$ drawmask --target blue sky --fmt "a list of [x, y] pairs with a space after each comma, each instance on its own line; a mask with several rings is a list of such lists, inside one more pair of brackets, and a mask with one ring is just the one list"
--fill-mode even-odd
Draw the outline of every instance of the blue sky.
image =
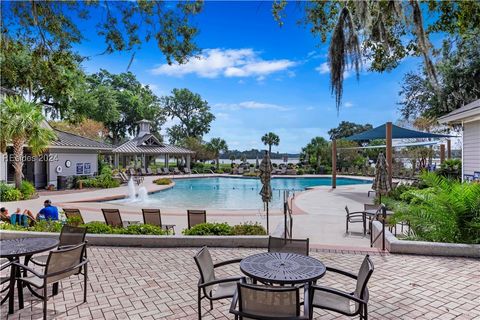
[[[421, 60], [409, 58], [392, 72], [380, 74], [363, 71], [358, 82], [353, 74], [347, 73], [341, 110], [337, 113], [334, 100], [330, 93], [328, 67], [326, 63], [327, 44], [323, 44], [311, 35], [308, 29], [295, 23], [303, 13], [293, 5], [288, 6], [284, 27], [279, 27], [272, 17], [270, 3], [244, 2], [206, 2], [202, 13], [195, 17], [194, 22], [201, 30], [196, 42], [202, 50], [201, 59], [193, 59], [185, 65], [168, 66], [154, 42], [144, 44], [137, 53], [130, 69], [142, 83], [147, 84], [159, 95], [166, 95], [174, 88], [187, 88], [199, 94], [208, 101], [216, 118], [205, 140], [215, 137], [225, 138], [230, 149], [240, 149], [263, 148], [260, 137], [271, 130], [280, 136], [280, 144], [274, 151], [297, 153], [314, 136], [328, 137], [327, 131], [345, 120], [360, 123], [370, 123], [376, 126], [399, 118], [398, 107], [400, 83], [404, 74], [419, 67]], [[104, 50], [104, 43], [96, 37], [92, 28], [85, 24], [82, 28], [87, 40], [75, 48], [81, 53], [92, 57], [84, 65], [86, 72], [97, 72], [101, 67], [116, 73], [125, 72], [131, 55], [125, 52], [108, 55], [96, 55]], [[172, 125], [173, 121], [168, 121], [165, 127]]]

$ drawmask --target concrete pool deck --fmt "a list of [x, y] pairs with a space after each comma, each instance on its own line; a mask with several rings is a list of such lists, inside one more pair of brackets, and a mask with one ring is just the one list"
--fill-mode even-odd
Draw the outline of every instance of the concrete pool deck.
[[[367, 192], [370, 188], [370, 184], [357, 184], [359, 185], [338, 186], [336, 190], [328, 186], [316, 187], [303, 192], [297, 192], [293, 202], [293, 237], [302, 238], [308, 237], [313, 245], [334, 246], [338, 248], [347, 247], [369, 247], [369, 238], [361, 235], [361, 224], [352, 224], [350, 227], [352, 234], [345, 236], [345, 204], [353, 211], [361, 210], [364, 203], [371, 203], [373, 198], [367, 198]], [[102, 208], [116, 208], [120, 209], [123, 219], [133, 221], [142, 221], [141, 208], [129, 203], [99, 203], [98, 201], [108, 199], [123, 197], [128, 194], [128, 186], [122, 186], [117, 188], [108, 189], [86, 190], [54, 191], [50, 192], [42, 191], [37, 199], [3, 203], [1, 204], [12, 211], [18, 207], [22, 209], [28, 209], [35, 213], [42, 207], [44, 200], [50, 199], [53, 204], [61, 208], [79, 208], [85, 221], [103, 221]], [[265, 212], [259, 210], [207, 210], [207, 221], [235, 224], [249, 222], [258, 222], [266, 226]], [[175, 224], [178, 235], [187, 226], [186, 209], [160, 208], [162, 212], [162, 222], [166, 224]], [[170, 187], [154, 185], [153, 180], [159, 177], [173, 177], [171, 176], [146, 176], [142, 185], [146, 187], [149, 193], [163, 190]], [[270, 231], [274, 231], [276, 226], [283, 222], [283, 213], [278, 209], [270, 211]], [[175, 179], [206, 177], [233, 177], [229, 175], [222, 175], [189, 175], [175, 176]], [[331, 177], [327, 175], [303, 175], [302, 177]], [[369, 179], [364, 177], [344, 176], [338, 176], [347, 178]], [[278, 176], [282, 177], [299, 178], [299, 176]]]

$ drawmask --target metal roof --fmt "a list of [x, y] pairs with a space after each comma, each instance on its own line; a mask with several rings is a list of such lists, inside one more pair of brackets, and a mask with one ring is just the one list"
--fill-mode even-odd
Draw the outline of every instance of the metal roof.
[[55, 147], [72, 148], [90, 149], [101, 150], [113, 150], [114, 146], [106, 143], [100, 142], [87, 138], [55, 129], [53, 129], [57, 137], [57, 139], [50, 144], [50, 147], [55, 148]]
[[480, 115], [480, 99], [478, 99], [460, 108], [455, 110], [450, 113], [439, 118], [439, 122], [442, 123], [457, 122], [471, 117], [478, 116]]
[[[392, 139], [399, 139], [422, 138], [437, 138], [454, 137], [454, 136], [443, 134], [437, 134], [419, 131], [403, 128], [392, 124]], [[386, 139], [386, 123], [373, 129], [345, 138], [346, 140], [357, 141], [363, 141], [379, 139]]]
[[[164, 144], [160, 143], [152, 134], [145, 134], [145, 135], [138, 137], [126, 142], [119, 146], [113, 149], [113, 153], [134, 154], [164, 154], [181, 155], [194, 154], [195, 152], [188, 149], [176, 146]], [[155, 142], [151, 144], [146, 144], [145, 142]]]

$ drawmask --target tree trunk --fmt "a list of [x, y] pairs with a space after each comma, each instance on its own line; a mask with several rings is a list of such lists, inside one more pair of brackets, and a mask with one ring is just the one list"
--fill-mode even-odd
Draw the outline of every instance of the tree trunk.
[[15, 172], [14, 176], [15, 186], [16, 188], [20, 188], [21, 182], [22, 184], [23, 174], [22, 170], [23, 166], [23, 146], [26, 140], [22, 137], [18, 137], [18, 138], [13, 139], [13, 154], [14, 156], [13, 165]]
[[270, 143], [269, 145], [269, 156], [271, 156], [271, 149], [272, 145]]
[[217, 155], [216, 162], [217, 172], [219, 169], [219, 158]]

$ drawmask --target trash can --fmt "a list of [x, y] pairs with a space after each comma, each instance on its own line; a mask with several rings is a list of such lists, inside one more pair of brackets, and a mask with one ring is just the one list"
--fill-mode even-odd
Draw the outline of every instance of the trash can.
[[57, 179], [57, 190], [63, 190], [67, 189], [67, 183], [68, 181], [67, 176], [58, 176]]

